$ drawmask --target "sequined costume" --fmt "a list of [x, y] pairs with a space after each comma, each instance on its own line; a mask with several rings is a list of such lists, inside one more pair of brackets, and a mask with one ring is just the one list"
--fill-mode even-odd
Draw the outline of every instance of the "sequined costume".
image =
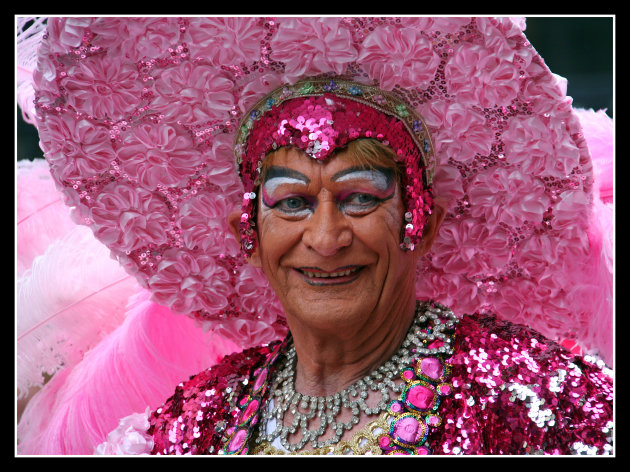
[[[499, 313], [502, 320], [526, 324], [551, 339], [569, 341], [613, 364], [613, 205], [592, 166], [598, 162], [612, 163], [612, 148], [598, 153], [589, 137], [605, 134], [582, 127], [566, 93], [566, 81], [552, 74], [524, 35], [524, 18], [347, 18], [51, 17], [32, 51], [32, 93], [26, 98], [57, 193], [33, 214], [18, 204], [20, 261], [26, 270], [18, 282], [18, 395], [40, 387], [18, 424], [19, 454], [90, 454], [98, 443], [101, 454], [248, 452], [250, 433], [264, 410], [275, 353], [288, 328], [283, 308], [263, 273], [248, 263], [244, 250], [254, 249], [256, 177], [267, 140], [270, 122], [258, 115], [280, 105], [272, 91], [301, 94], [316, 76], [327, 94], [360, 97], [363, 104], [378, 111], [391, 93], [407, 105], [392, 108], [401, 123], [406, 123], [434, 181], [415, 162], [413, 147], [382, 129], [387, 120], [362, 119], [360, 136], [387, 140], [406, 167], [404, 247], [411, 250], [420, 235], [429, 194], [443, 198], [448, 210], [431, 252], [418, 261], [415, 296], [448, 305], [458, 313]], [[391, 405], [392, 430], [376, 439], [382, 453], [611, 453], [606, 437], [612, 425], [611, 380], [594, 361], [570, 356], [556, 344], [506, 322], [479, 316], [463, 319], [456, 333], [457, 351], [441, 365], [451, 364], [450, 381], [427, 377], [423, 369], [411, 369], [406, 397]], [[316, 160], [320, 150], [346, 142], [347, 119], [316, 113], [310, 101], [299, 99], [271, 146], [304, 138], [304, 151]], [[60, 234], [63, 219], [46, 212], [61, 193], [74, 221], [87, 226], [125, 271], [105, 280], [105, 266], [87, 243], [79, 258], [76, 239], [64, 238], [65, 258], [52, 236]], [[247, 349], [183, 383], [160, 411], [128, 415], [162, 403], [178, 381], [211, 365], [225, 353], [223, 341]], [[22, 239], [34, 236], [56, 249], [30, 265], [37, 246]], [[226, 222], [236, 207], [241, 209], [241, 241], [236, 240]], [[64, 270], [78, 260], [89, 265], [94, 274]], [[21, 186], [42, 197], [42, 180]], [[195, 328], [184, 326], [176, 314], [195, 322]], [[326, 96], [314, 105], [330, 107]], [[370, 93], [372, 85], [388, 95]], [[240, 137], [248, 129], [253, 141]], [[300, 121], [305, 106], [310, 118]], [[40, 223], [50, 220], [55, 232]], [[131, 276], [135, 283], [117, 284]]]
[[[442, 397], [437, 411], [442, 421], [423, 442], [425, 454], [512, 454], [612, 454], [612, 381], [610, 372], [603, 364], [590, 357], [575, 356], [530, 328], [501, 320], [493, 315], [463, 316], [455, 332], [454, 354], [444, 361], [452, 368], [449, 381], [452, 391]], [[150, 415], [148, 432], [152, 435], [152, 454], [203, 454], [246, 453], [261, 402], [256, 393], [264, 390], [269, 376], [257, 382], [257, 377], [279, 352], [284, 343], [275, 343], [264, 347], [254, 348], [225, 358], [222, 362], [179, 385], [171, 399]], [[243, 430], [238, 427], [248, 422], [253, 428]]]

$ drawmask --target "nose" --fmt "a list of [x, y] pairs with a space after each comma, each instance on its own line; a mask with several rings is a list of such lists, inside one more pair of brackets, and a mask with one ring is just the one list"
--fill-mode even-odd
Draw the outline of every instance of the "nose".
[[304, 231], [302, 239], [305, 245], [319, 254], [323, 256], [332, 256], [336, 254], [345, 247], [351, 246], [353, 235], [351, 227], [346, 217], [340, 210], [334, 201], [326, 201], [319, 204], [310, 218]]

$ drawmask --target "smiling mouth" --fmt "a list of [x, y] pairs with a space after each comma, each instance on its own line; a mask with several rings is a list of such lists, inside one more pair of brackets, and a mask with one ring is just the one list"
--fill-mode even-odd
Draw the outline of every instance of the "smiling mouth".
[[357, 279], [361, 271], [366, 266], [345, 266], [332, 271], [327, 271], [317, 268], [302, 268], [296, 269], [307, 283], [311, 285], [321, 286], [326, 285], [337, 285], [350, 283]]

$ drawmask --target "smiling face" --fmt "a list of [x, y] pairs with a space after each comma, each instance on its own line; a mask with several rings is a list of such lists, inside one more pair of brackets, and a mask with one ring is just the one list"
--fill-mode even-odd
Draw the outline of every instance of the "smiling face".
[[324, 163], [313, 160], [298, 150], [282, 148], [267, 158], [263, 183], [259, 189], [260, 203], [258, 216], [259, 246], [250, 262], [262, 268], [282, 303], [290, 325], [303, 324], [310, 329], [350, 336], [358, 329], [377, 328], [395, 321], [396, 316], [408, 316], [409, 307], [415, 305], [415, 263], [419, 253], [400, 250], [401, 227], [403, 220], [403, 205], [399, 186], [391, 166], [370, 168], [357, 164], [347, 151], [342, 151]]

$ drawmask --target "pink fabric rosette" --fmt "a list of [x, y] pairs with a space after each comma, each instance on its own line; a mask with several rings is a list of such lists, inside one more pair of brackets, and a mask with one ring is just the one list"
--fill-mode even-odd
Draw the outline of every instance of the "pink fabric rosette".
[[433, 250], [432, 263], [436, 266], [442, 268], [446, 273], [459, 274], [471, 280], [483, 276], [487, 277], [499, 274], [505, 267], [510, 260], [508, 246], [508, 232], [500, 226], [483, 225], [484, 219], [468, 218], [460, 223], [452, 222], [446, 222], [441, 230], [442, 237], [436, 244]]
[[60, 86], [64, 87], [69, 93], [68, 104], [80, 113], [90, 116], [101, 118], [106, 117], [113, 120], [121, 119], [132, 113], [137, 105], [137, 97], [142, 90], [142, 86], [138, 80], [138, 68], [130, 64], [123, 64], [111, 57], [101, 60], [95, 59], [91, 60], [87, 59], [78, 63], [75, 70], [70, 69], [65, 77], [60, 80]]
[[181, 205], [179, 219], [176, 223], [182, 230], [183, 244], [190, 249], [199, 248], [203, 253], [217, 256], [221, 254], [235, 256], [239, 254], [240, 246], [224, 223], [228, 218], [234, 207], [234, 202], [226, 196], [205, 192], [196, 198], [188, 200]]
[[440, 57], [434, 50], [431, 41], [416, 28], [404, 27], [381, 26], [374, 29], [363, 41], [358, 59], [367, 70], [370, 78], [376, 80], [380, 87], [385, 90], [391, 90], [397, 85], [404, 87], [423, 87], [434, 77], [440, 63]]
[[452, 103], [441, 101], [440, 102], [430, 103], [422, 107], [423, 118], [434, 131], [432, 137], [436, 146], [436, 152], [442, 155], [447, 156], [457, 161], [464, 162], [472, 160], [476, 154], [487, 155], [491, 152], [491, 146], [494, 139], [493, 129], [487, 125], [486, 120], [481, 112], [465, 106], [457, 102]]
[[[509, 161], [519, 165], [526, 174], [537, 175], [543, 174], [559, 178], [570, 174], [572, 170], [578, 166], [579, 150], [577, 146], [566, 139], [565, 130], [561, 121], [535, 115], [534, 116], [520, 117], [511, 121], [503, 134], [503, 139], [506, 156]], [[547, 156], [553, 153], [556, 157], [555, 161], [549, 164]]]
[[476, 44], [461, 44], [454, 51], [452, 59], [445, 68], [445, 76], [450, 94], [454, 95], [459, 102], [469, 106], [477, 106], [483, 108], [498, 106], [507, 106], [516, 98], [520, 87], [520, 77], [518, 65], [500, 56], [496, 55], [495, 51]]
[[47, 150], [47, 159], [53, 171], [53, 175], [56, 181], [62, 182], [95, 176], [107, 171], [116, 157], [116, 153], [110, 141], [109, 130], [103, 126], [96, 126], [90, 121], [86, 119], [79, 119], [66, 115], [52, 115], [47, 117], [46, 126], [40, 133], [40, 141]]
[[225, 64], [237, 64], [241, 61], [248, 61], [259, 53], [260, 44], [263, 39], [263, 33], [259, 23], [266, 21], [261, 18], [243, 18], [219, 17], [217, 18], [201, 18], [190, 25], [189, 32], [192, 40], [189, 46], [191, 56], [202, 61], [206, 61], [213, 66], [219, 67]]
[[342, 74], [350, 64], [357, 60], [357, 48], [353, 41], [351, 30], [341, 25], [339, 18], [285, 18], [280, 21], [276, 21], [277, 32], [269, 43], [271, 50], [270, 59], [284, 64], [285, 69], [283, 75], [285, 81], [291, 83], [301, 78], [318, 74], [332, 72]]
[[44, 42], [44, 49], [41, 51], [46, 55], [51, 53], [53, 54], [57, 53], [64, 54], [69, 50], [73, 50], [81, 46], [85, 37], [85, 28], [89, 27], [93, 21], [93, 18], [83, 17], [71, 17], [69, 18], [59, 18], [57, 21], [48, 23], [47, 28], [48, 34], [56, 38], [56, 41]]
[[90, 210], [89, 215], [90, 219], [96, 226], [94, 233], [98, 239], [112, 249], [124, 252], [130, 252], [150, 244], [159, 245], [165, 243], [167, 239], [163, 231], [164, 227], [169, 225], [169, 221], [166, 216], [166, 204], [154, 194], [132, 185], [112, 183], [105, 193], [99, 194]]
[[133, 135], [124, 135], [116, 156], [121, 160], [120, 171], [125, 173], [132, 180], [148, 190], [155, 190], [161, 187], [178, 187], [186, 184], [194, 172], [195, 168], [203, 162], [204, 156], [193, 149], [193, 140], [189, 132], [177, 125], [147, 123], [137, 126]]
[[110, 17], [106, 18], [91, 18], [90, 30], [94, 35], [93, 44], [110, 52], [110, 55], [127, 59], [131, 63], [144, 59], [156, 61], [160, 58], [171, 56], [170, 48], [178, 42], [179, 34], [179, 19], [174, 17], [158, 17], [136, 18], [132, 22], [123, 17]]
[[522, 227], [527, 223], [541, 222], [550, 202], [544, 185], [540, 181], [521, 171], [502, 168], [497, 168], [491, 172], [482, 174], [476, 176], [468, 193], [471, 207], [471, 215], [483, 219], [480, 221], [494, 222], [493, 226], [499, 226], [517, 228]]
[[[154, 98], [151, 103], [151, 107], [163, 114], [165, 119], [196, 125], [223, 119], [229, 112], [234, 104], [234, 96], [232, 90], [235, 86], [234, 82], [223, 74], [220, 68], [193, 63], [186, 61], [172, 68], [161, 72], [160, 79], [153, 90]], [[180, 102], [178, 107], [173, 107], [172, 103], [176, 100]]]
[[231, 293], [232, 288], [229, 283], [230, 276], [227, 270], [218, 264], [214, 258], [208, 255], [200, 256], [185, 250], [169, 249], [161, 257], [155, 273], [148, 281], [148, 287], [156, 294], [155, 298], [158, 303], [171, 307], [173, 311], [183, 314], [190, 314], [200, 310], [214, 312], [225, 308], [228, 303], [228, 298]]

